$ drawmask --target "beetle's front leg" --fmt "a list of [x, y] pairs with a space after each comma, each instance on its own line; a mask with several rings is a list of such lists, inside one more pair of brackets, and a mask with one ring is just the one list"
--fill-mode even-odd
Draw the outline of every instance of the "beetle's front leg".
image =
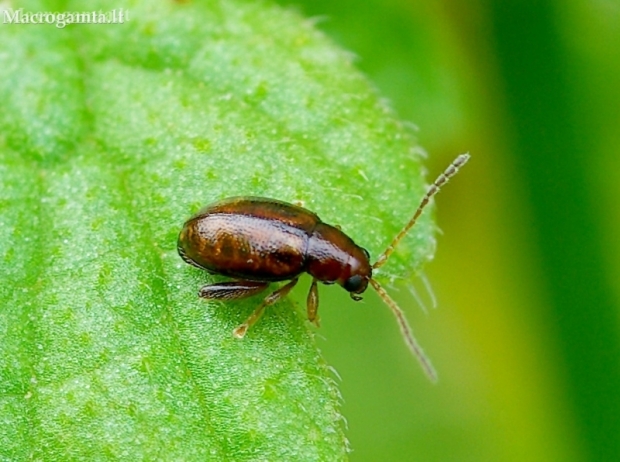
[[265, 290], [269, 284], [268, 282], [248, 281], [239, 280], [241, 281], [229, 281], [211, 284], [203, 286], [199, 291], [199, 295], [201, 298], [217, 300], [233, 300], [246, 298], [259, 293]]
[[318, 314], [318, 309], [319, 301], [317, 283], [317, 279], [314, 277], [308, 294], [307, 301], [307, 313], [308, 319], [311, 323], [315, 324], [316, 327], [320, 327], [320, 324]]

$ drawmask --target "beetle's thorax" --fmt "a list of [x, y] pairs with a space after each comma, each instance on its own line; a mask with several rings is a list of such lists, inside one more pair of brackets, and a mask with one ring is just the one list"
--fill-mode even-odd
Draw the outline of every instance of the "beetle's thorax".
[[352, 292], [361, 293], [366, 289], [368, 281], [372, 276], [372, 271], [367, 252], [362, 248], [355, 244], [353, 240], [337, 228], [324, 223], [318, 223], [308, 241], [308, 247], [306, 253], [306, 271], [321, 282], [328, 283], [338, 283], [351, 292], [344, 284], [353, 276], [360, 276], [362, 283]]

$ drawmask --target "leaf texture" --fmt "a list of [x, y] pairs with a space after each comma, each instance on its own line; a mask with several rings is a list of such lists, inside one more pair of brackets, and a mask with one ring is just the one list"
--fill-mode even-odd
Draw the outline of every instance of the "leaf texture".
[[[267, 2], [225, 0], [196, 3], [152, 2], [17, 2], [8, 7], [33, 12], [113, 10], [123, 7], [130, 17], [122, 24], [43, 25], [3, 24], [0, 30], [0, 272], [0, 460], [344, 460], [348, 450], [335, 378], [318, 351], [302, 311], [289, 301], [276, 304], [241, 342], [230, 334], [261, 300], [260, 296], [233, 303], [204, 302], [195, 295], [202, 284], [217, 279], [183, 263], [176, 253], [176, 237], [184, 220], [204, 204], [232, 195], [260, 195], [304, 203], [326, 221], [339, 224], [376, 257], [410, 214], [424, 187], [412, 136], [352, 64], [351, 56], [335, 47], [307, 20]], [[425, 216], [382, 274], [390, 278], [409, 276], [433, 251], [431, 220]]]

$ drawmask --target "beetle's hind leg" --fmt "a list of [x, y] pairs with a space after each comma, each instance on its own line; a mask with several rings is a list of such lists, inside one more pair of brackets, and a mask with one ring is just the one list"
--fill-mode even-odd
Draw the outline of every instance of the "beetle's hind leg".
[[219, 300], [233, 300], [246, 298], [259, 293], [265, 290], [269, 284], [268, 282], [249, 281], [238, 280], [240, 281], [229, 281], [216, 283], [203, 286], [199, 291], [200, 298]]
[[237, 338], [243, 338], [247, 332], [247, 330], [257, 322], [265, 311], [266, 307], [275, 303], [287, 295], [290, 291], [298, 282], [298, 278], [295, 278], [286, 284], [266, 297], [263, 301], [246, 320], [245, 322], [233, 330], [233, 335]]

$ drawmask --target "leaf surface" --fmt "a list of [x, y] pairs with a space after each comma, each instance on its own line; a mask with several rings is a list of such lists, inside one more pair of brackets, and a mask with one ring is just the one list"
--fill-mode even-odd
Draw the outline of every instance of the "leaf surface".
[[[13, 4], [25, 12], [109, 10], [124, 7], [129, 13], [129, 22], [111, 25], [2, 25], [0, 34], [0, 266], [0, 458], [60, 460], [343, 460], [348, 452], [337, 387], [329, 368], [320, 356], [302, 310], [287, 301], [275, 305], [241, 342], [230, 333], [260, 302], [260, 296], [233, 303], [203, 302], [195, 295], [201, 285], [218, 279], [183, 263], [176, 253], [176, 237], [185, 219], [205, 204], [232, 195], [258, 195], [302, 202], [327, 222], [338, 224], [376, 257], [413, 211], [424, 188], [413, 137], [352, 64], [351, 56], [335, 47], [309, 21], [269, 3], [225, 0], [196, 3], [148, 2], [78, 2]], [[433, 251], [432, 225], [427, 213], [382, 272], [382, 278], [408, 277]]]

